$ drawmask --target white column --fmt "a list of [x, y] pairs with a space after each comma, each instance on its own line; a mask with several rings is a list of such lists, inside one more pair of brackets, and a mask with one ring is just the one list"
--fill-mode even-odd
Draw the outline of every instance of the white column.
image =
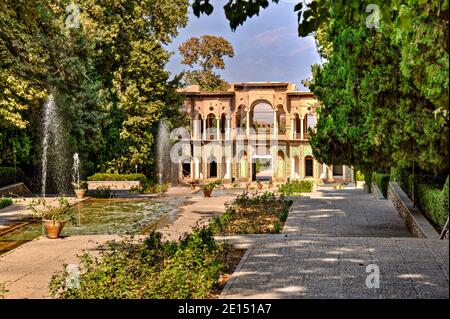
[[250, 112], [247, 111], [246, 122], [246, 133], [248, 140], [250, 137]]
[[227, 139], [231, 139], [231, 117], [227, 117], [226, 122], [226, 135]]
[[273, 136], [275, 139], [278, 135], [278, 128], [277, 113], [278, 112], [274, 111], [274, 131]]
[[194, 173], [195, 179], [199, 179], [200, 177], [200, 160], [197, 158], [195, 158], [194, 163], [195, 161], [195, 166]]
[[343, 180], [347, 179], [346, 178], [346, 167], [344, 164], [342, 170], [343, 168]]
[[295, 135], [295, 126], [294, 128], [295, 123], [295, 119], [293, 118], [291, 118], [291, 139], [294, 139]]
[[218, 118], [216, 118], [217, 124], [217, 140], [220, 140], [221, 131], [220, 130], [220, 119]]
[[300, 118], [300, 128], [301, 140], [305, 139], [304, 138], [304, 125], [303, 118]]
[[207, 122], [206, 118], [203, 118], [203, 140], [206, 140], [207, 134], [206, 132], [207, 130], [206, 126]]
[[194, 160], [195, 159], [191, 158], [190, 165], [190, 177], [191, 179], [195, 179], [194, 170], [195, 166], [194, 164]]
[[320, 177], [322, 179], [326, 179], [327, 173], [327, 167], [325, 163], [323, 163], [322, 173]]
[[231, 179], [231, 158], [227, 158], [226, 161], [226, 170], [225, 179]]
[[330, 177], [329, 177], [331, 181], [333, 178], [333, 165], [331, 165], [330, 168]]

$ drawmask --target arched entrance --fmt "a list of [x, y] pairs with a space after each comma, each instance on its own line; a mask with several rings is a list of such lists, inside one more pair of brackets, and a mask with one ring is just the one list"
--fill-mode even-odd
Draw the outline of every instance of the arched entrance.
[[254, 129], [256, 133], [260, 132], [264, 132], [269, 135], [270, 129], [274, 129], [274, 111], [271, 105], [265, 101], [261, 101], [254, 104], [251, 110], [250, 117], [250, 127]]
[[280, 178], [282, 178], [286, 177], [285, 170], [286, 172], [285, 166], [286, 168], [285, 161], [285, 157], [284, 152], [280, 150], [277, 154], [277, 172], [276, 176]]
[[218, 176], [218, 164], [216, 158], [213, 156], [208, 159], [208, 178], [217, 178]]

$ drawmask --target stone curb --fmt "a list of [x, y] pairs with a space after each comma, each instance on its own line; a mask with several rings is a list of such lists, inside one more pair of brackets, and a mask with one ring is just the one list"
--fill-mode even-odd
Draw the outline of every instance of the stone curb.
[[390, 182], [388, 188], [388, 199], [390, 199], [400, 215], [405, 222], [407, 226], [414, 235], [420, 238], [433, 239], [441, 239], [438, 233], [417, 207], [414, 207], [414, 205], [407, 195], [400, 187], [396, 182]]

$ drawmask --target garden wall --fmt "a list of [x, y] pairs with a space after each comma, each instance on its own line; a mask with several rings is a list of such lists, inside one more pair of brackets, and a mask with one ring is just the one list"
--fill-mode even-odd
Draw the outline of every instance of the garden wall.
[[388, 197], [393, 203], [400, 215], [404, 220], [407, 226], [412, 233], [416, 236], [421, 238], [434, 239], [439, 239], [439, 235], [433, 227], [418, 208], [414, 206], [412, 202], [407, 195], [396, 182], [390, 182], [388, 188]]

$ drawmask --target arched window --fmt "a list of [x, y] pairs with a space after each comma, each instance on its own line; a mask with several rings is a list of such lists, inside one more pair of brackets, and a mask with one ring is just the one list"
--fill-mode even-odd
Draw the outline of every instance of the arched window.
[[226, 118], [225, 114], [222, 114], [220, 120], [221, 123], [220, 124], [221, 133], [224, 134], [226, 129]]

